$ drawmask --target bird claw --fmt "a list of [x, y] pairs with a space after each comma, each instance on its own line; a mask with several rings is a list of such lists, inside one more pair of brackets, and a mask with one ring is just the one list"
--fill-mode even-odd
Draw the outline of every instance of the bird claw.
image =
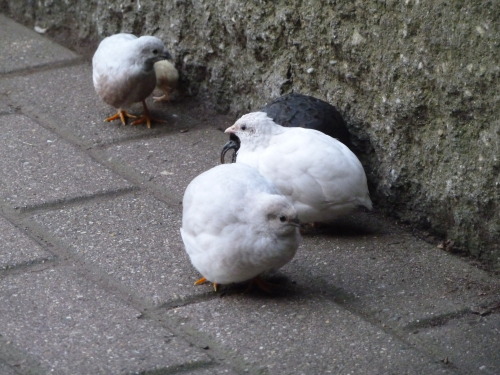
[[[203, 277], [195, 281], [194, 285], [201, 285], [207, 283], [211, 283], [204, 277]], [[216, 283], [212, 283], [215, 292], [218, 288], [218, 284]]]
[[165, 120], [154, 118], [153, 118], [149, 116], [143, 115], [133, 122], [132, 121], [131, 125], [137, 125], [144, 124], [144, 122], [149, 130], [151, 128], [151, 124], [154, 120], [154, 122], [167, 123], [167, 121]]
[[123, 125], [126, 125], [127, 121], [127, 118], [137, 118], [137, 116], [130, 114], [127, 112], [123, 110], [119, 110], [115, 115], [109, 117], [104, 120], [106, 122], [110, 122], [115, 120], [120, 119]]
[[152, 119], [148, 116], [141, 116], [136, 120], [131, 123], [131, 125], [138, 125], [146, 123], [148, 129], [151, 128], [151, 121]]

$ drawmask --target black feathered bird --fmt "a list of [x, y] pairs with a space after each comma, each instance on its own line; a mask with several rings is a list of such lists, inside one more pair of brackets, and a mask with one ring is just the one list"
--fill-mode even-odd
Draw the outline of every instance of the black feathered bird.
[[[291, 93], [278, 98], [263, 107], [260, 111], [265, 113], [277, 124], [287, 127], [301, 127], [315, 129], [337, 139], [348, 147], [353, 150], [352, 144], [350, 140], [350, 135], [345, 122], [340, 114], [335, 107], [324, 101], [314, 97], [295, 93]], [[223, 147], [221, 154], [221, 163], [224, 163], [225, 154], [230, 150], [234, 151], [231, 159], [232, 163], [236, 161], [237, 152], [240, 147], [240, 139], [235, 135], [230, 133], [230, 140]]]

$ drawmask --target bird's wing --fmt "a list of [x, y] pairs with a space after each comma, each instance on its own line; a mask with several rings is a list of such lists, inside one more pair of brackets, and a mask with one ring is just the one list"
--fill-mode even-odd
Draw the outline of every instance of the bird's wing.
[[366, 184], [366, 179], [363, 168], [354, 154], [343, 144], [317, 131], [307, 130], [300, 128], [290, 128], [285, 132], [273, 137], [270, 146], [265, 149], [260, 158], [260, 163], [259, 167], [264, 175], [271, 176], [280, 190], [287, 195], [291, 196], [293, 200], [306, 203], [319, 202], [330, 204], [341, 201], [351, 200], [353, 196], [357, 194], [356, 186], [361, 185], [359, 195]]
[[[245, 203], [251, 200], [250, 196], [260, 191], [270, 191], [275, 193], [276, 189], [259, 175], [257, 171], [245, 166], [244, 165], [220, 167], [210, 170], [196, 177], [188, 186], [184, 194], [183, 204], [183, 227], [190, 227], [194, 233], [209, 233], [213, 235], [220, 235], [225, 231], [230, 231], [232, 223], [244, 223], [248, 221], [248, 214], [244, 207]], [[189, 226], [184, 226], [184, 220], [190, 220]], [[212, 219], [217, 216], [217, 220]]]
[[187, 253], [192, 256], [194, 255], [203, 253], [203, 249], [199, 247], [197, 242], [194, 237], [192, 233], [188, 233], [184, 228], [180, 228], [180, 231], [183, 242]]
[[94, 84], [100, 81], [103, 77], [113, 74], [114, 76], [118, 72], [123, 71], [123, 62], [124, 56], [128, 56], [130, 53], [130, 42], [138, 38], [131, 34], [120, 33], [110, 36], [102, 40], [97, 49], [92, 59]]

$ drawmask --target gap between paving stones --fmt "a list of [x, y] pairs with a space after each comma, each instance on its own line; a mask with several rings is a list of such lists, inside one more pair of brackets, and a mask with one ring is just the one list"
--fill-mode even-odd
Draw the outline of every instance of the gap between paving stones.
[[110, 190], [89, 195], [83, 195], [75, 197], [60, 199], [22, 207], [16, 207], [12, 209], [8, 207], [3, 208], [4, 212], [11, 210], [17, 212], [20, 217], [37, 213], [39, 212], [56, 210], [65, 207], [69, 207], [74, 205], [83, 204], [87, 202], [102, 199], [110, 199], [139, 190], [135, 185], [131, 187], [126, 187], [114, 190]]
[[76, 66], [81, 64], [87, 61], [87, 59], [81, 56], [80, 56], [67, 60], [59, 61], [55, 62], [51, 62], [38, 65], [35, 67], [28, 67], [22, 68], [8, 72], [0, 73], [0, 78], [8, 78], [20, 76], [27, 76], [31, 74], [36, 73], [52, 70], [56, 70], [62, 68]]
[[133, 375], [179, 375], [186, 374], [188, 375], [194, 371], [199, 370], [209, 370], [214, 371], [213, 374], [216, 374], [217, 369], [220, 365], [216, 363], [205, 363], [199, 362], [197, 363], [192, 363], [185, 365], [173, 366], [166, 369], [160, 369], [148, 370], [141, 372], [137, 374], [130, 374]]

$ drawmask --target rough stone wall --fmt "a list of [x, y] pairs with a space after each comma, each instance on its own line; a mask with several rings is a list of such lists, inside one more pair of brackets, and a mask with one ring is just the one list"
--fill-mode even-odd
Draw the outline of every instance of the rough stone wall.
[[500, 188], [499, 31], [500, 6], [498, 1], [461, 0], [334, 1], [293, 0], [289, 1], [143, 0], [112, 1], [44, 0], [32, 1], [0, 0], [6, 13], [27, 24], [41, 28], [60, 41], [74, 41], [73, 46], [94, 47], [102, 37], [121, 31], [159, 36], [169, 46], [183, 77], [187, 92], [205, 100], [220, 110], [240, 114], [257, 108], [272, 98], [291, 90], [316, 96], [335, 104], [343, 115], [364, 154], [362, 158], [371, 184], [371, 192], [378, 207], [422, 229], [428, 230], [454, 242], [456, 247], [493, 264], [500, 264], [500, 218], [499, 195]]

